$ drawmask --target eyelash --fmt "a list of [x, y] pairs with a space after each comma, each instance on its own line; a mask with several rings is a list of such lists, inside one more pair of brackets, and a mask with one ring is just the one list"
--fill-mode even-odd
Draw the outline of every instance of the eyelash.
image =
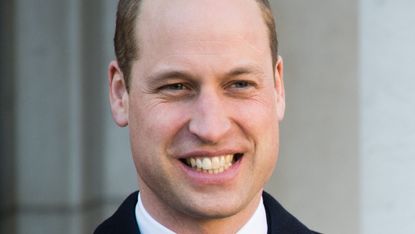
[[231, 89], [242, 92], [246, 90], [247, 91], [253, 88], [257, 88], [258, 87], [257, 83], [249, 80], [234, 80], [236, 81], [232, 81], [228, 87]]
[[[188, 97], [193, 96], [198, 91], [192, 85], [184, 82], [179, 82], [175, 83], [166, 84], [161, 86], [157, 89], [159, 93], [167, 96], [165, 97], [177, 97], [175, 98]], [[246, 95], [250, 94], [252, 90], [258, 86], [255, 82], [248, 80], [234, 80], [226, 84], [222, 87], [226, 90], [225, 92], [232, 96], [235, 95]]]
[[253, 85], [251, 82], [247, 81], [246, 81], [240, 80], [242, 81], [237, 81], [233, 82], [230, 86], [232, 88], [246, 88]]
[[159, 88], [159, 90], [180, 90], [189, 89], [185, 84], [181, 83], [174, 83], [166, 85], [165, 85]]

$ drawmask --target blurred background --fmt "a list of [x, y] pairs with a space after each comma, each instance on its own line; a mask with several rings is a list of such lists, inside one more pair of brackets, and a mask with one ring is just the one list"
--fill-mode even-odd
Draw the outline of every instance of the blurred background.
[[[415, 1], [405, 0], [289, 0], [274, 0], [272, 4], [276, 15], [281, 54], [284, 59], [287, 108], [281, 131], [281, 151], [277, 169], [266, 188], [290, 211], [310, 227], [324, 233], [360, 233], [364, 234], [415, 233], [415, 41]], [[8, 0], [0, 3], [0, 233], [17, 234], [59, 233], [63, 234], [92, 233], [94, 227], [113, 212], [127, 195], [137, 189], [136, 177], [129, 148], [127, 130], [116, 127], [111, 118], [107, 94], [107, 65], [114, 56], [112, 42], [115, 20], [116, 0], [66, 0]]]

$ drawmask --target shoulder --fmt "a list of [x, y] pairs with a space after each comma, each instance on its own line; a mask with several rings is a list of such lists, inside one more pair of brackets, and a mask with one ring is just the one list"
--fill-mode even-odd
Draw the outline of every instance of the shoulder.
[[305, 234], [309, 234], [317, 233], [309, 229], [296, 218], [283, 208], [280, 203], [269, 194], [263, 191], [263, 202], [265, 207], [267, 219], [268, 227], [268, 233], [277, 233], [281, 234], [288, 233]]
[[135, 207], [137, 202], [138, 190], [128, 196], [112, 216], [99, 225], [94, 232], [94, 234], [106, 234], [127, 233], [125, 234], [132, 233], [139, 233], [139, 231], [135, 216]]

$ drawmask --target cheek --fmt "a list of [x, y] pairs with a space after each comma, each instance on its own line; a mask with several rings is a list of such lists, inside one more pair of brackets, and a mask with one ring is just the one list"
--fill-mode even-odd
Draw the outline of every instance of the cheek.
[[254, 144], [255, 158], [254, 156], [255, 164], [261, 164], [260, 168], [273, 168], [278, 155], [279, 141], [279, 123], [276, 104], [270, 96], [265, 96], [261, 99], [259, 98], [252, 102], [246, 103], [238, 108], [239, 110], [235, 116], [235, 120], [246, 136], [253, 140]]
[[130, 117], [129, 124], [132, 138], [138, 142], [145, 143], [144, 147], [149, 148], [161, 149], [166, 146], [183, 126], [186, 120], [186, 112], [181, 106], [159, 103], [154, 105], [140, 106], [138, 105], [130, 107]]
[[276, 104], [272, 98], [272, 97], [264, 95], [256, 98], [247, 102], [239, 103], [235, 102], [230, 105], [228, 109], [232, 109], [233, 117], [240, 127], [250, 135], [254, 136], [258, 140], [264, 138], [268, 138], [269, 135], [272, 135], [278, 131], [278, 120], [276, 108]]
[[[129, 122], [130, 137], [132, 153], [136, 168], [139, 174], [141, 179], [151, 180], [151, 178], [158, 178], [163, 175], [162, 171], [166, 171], [170, 167], [169, 160], [167, 156], [169, 146], [174, 139], [177, 133], [183, 127], [184, 114], [176, 108], [170, 108], [161, 104], [148, 108], [139, 107], [139, 105], [133, 106], [130, 107], [130, 124]], [[158, 168], [157, 172], [153, 169], [156, 167]], [[158, 179], [153, 182], [159, 181]]]

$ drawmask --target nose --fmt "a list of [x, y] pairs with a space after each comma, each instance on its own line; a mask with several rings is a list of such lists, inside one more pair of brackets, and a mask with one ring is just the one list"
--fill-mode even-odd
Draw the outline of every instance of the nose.
[[189, 131], [193, 134], [197, 136], [201, 141], [205, 143], [212, 144], [218, 143], [222, 138], [228, 134], [231, 128], [231, 121], [228, 116], [227, 111], [224, 104], [224, 100], [214, 92], [205, 91], [207, 92], [201, 93], [195, 101], [192, 112], [192, 116], [190, 120], [189, 127]]

